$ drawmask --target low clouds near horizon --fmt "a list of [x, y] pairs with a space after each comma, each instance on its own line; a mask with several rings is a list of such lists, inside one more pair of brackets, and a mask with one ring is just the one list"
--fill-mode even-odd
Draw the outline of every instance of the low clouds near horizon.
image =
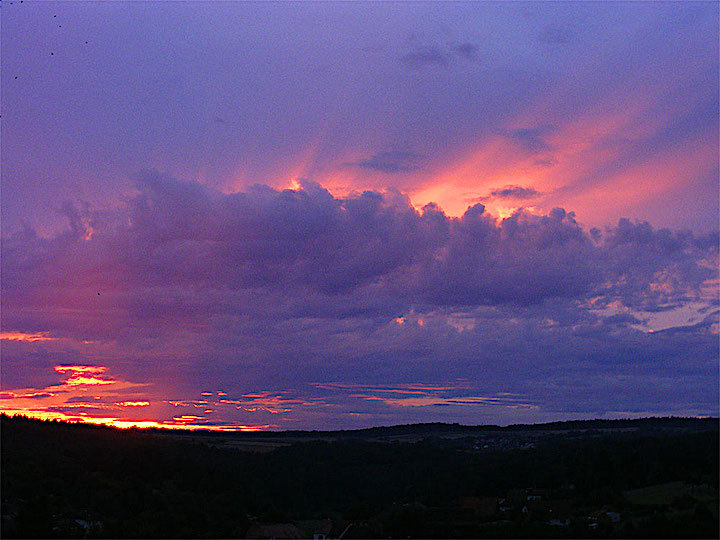
[[20, 398], [37, 409], [57, 409], [69, 385], [58, 380], [64, 366], [100, 366], [119, 386], [73, 387], [64, 406], [94, 416], [92, 397], [104, 415], [172, 421], [210, 425], [274, 426], [284, 428], [354, 427], [415, 421], [512, 422], [600, 416], [617, 417], [650, 414], [717, 414], [718, 235], [666, 230], [625, 219], [606, 229], [585, 229], [570, 211], [558, 208], [545, 213], [520, 209], [501, 220], [476, 203], [460, 217], [450, 217], [432, 203], [417, 211], [404, 192], [370, 190], [339, 197], [309, 180], [293, 191], [259, 185], [231, 194], [148, 170], [136, 177], [135, 194], [113, 209], [66, 203], [61, 210], [69, 224], [63, 232], [44, 238], [29, 227], [5, 236], [2, 244], [3, 408]]

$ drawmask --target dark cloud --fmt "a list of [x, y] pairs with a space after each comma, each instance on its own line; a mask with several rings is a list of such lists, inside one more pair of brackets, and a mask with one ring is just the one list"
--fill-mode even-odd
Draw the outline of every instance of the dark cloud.
[[76, 397], [71, 397], [64, 401], [68, 404], [79, 403], [96, 403], [102, 399], [99, 397], [92, 397], [74, 396]]
[[559, 45], [564, 46], [570, 43], [573, 36], [573, 31], [568, 27], [563, 25], [559, 25], [548, 25], [538, 34], [538, 42], [545, 45]]
[[447, 51], [434, 46], [423, 46], [418, 47], [400, 57], [400, 60], [404, 65], [413, 69], [419, 69], [430, 66], [448, 67], [450, 57]]
[[530, 199], [538, 197], [543, 194], [531, 187], [525, 187], [513, 185], [510, 185], [491, 191], [489, 195], [485, 198], [486, 200], [495, 199]]
[[[3, 342], [4, 381], [18, 381], [19, 373], [40, 383], [55, 364], [78, 362], [105, 365], [122, 380], [157, 383], [166, 399], [197, 399], [201, 391], [220, 389], [244, 403], [243, 392], [271, 392], [262, 407], [231, 408], [234, 420], [276, 424], [280, 415], [291, 415], [295, 425], [348, 427], [346, 411], [360, 411], [367, 424], [425, 420], [516, 421], [596, 414], [600, 411], [628, 414], [655, 410], [705, 413], [717, 403], [717, 389], [706, 384], [717, 366], [716, 311], [690, 328], [648, 334], [636, 309], [654, 313], [703, 299], [702, 288], [717, 275], [717, 243], [627, 220], [593, 235], [576, 222], [573, 212], [557, 209], [544, 216], [521, 211], [502, 221], [489, 216], [482, 205], [471, 206], [461, 218], [449, 218], [434, 204], [417, 211], [403, 193], [366, 191], [339, 199], [309, 180], [298, 190], [276, 190], [260, 184], [244, 192], [228, 194], [147, 171], [137, 178], [137, 194], [115, 210], [95, 210], [85, 205], [64, 205], [69, 227], [64, 233], [45, 239], [29, 229], [4, 238], [2, 246], [3, 329], [48, 331], [55, 340], [34, 343]], [[432, 391], [417, 402], [357, 396], [350, 390], [332, 393], [311, 384], [349, 381], [370, 386], [432, 382], [438, 387], [455, 380], [454, 390]], [[499, 392], [522, 394], [512, 404], [528, 404], [519, 412], [495, 399]], [[142, 395], [117, 397], [116, 401], [154, 400]]]
[[387, 173], [407, 172], [416, 169], [419, 161], [423, 157], [415, 153], [400, 151], [387, 151], [374, 154], [368, 158], [348, 163], [346, 165], [359, 167], [365, 169], [369, 169]]
[[[429, 299], [442, 305], [537, 301], [544, 298], [604, 295], [634, 305], [670, 304], [685, 298], [716, 273], [705, 261], [718, 246], [689, 234], [654, 229], [648, 224], [621, 220], [616, 228], [590, 234], [575, 221], [574, 214], [557, 208], [544, 217], [520, 211], [500, 222], [485, 213], [482, 205], [471, 206], [461, 218], [448, 218], [433, 204], [416, 212], [406, 195], [392, 191], [383, 193], [368, 191], [340, 200], [319, 185], [306, 181], [301, 189], [278, 191], [259, 184], [244, 193], [226, 194], [148, 171], [138, 178], [139, 193], [121, 210], [100, 212], [67, 204], [63, 208], [71, 229], [52, 239], [41, 239], [27, 231], [7, 238], [3, 245], [3, 289], [18, 292], [22, 287], [57, 286], [103, 288], [109, 281], [150, 286], [207, 286], [235, 289], [249, 287], [300, 287], [330, 295], [369, 286], [381, 287], [385, 294]], [[527, 198], [538, 194], [534, 189], [511, 186], [492, 192], [495, 197]]]
[[453, 46], [451, 50], [461, 57], [467, 60], [476, 60], [478, 57], [478, 50], [477, 46], [469, 42], [466, 42], [461, 44]]
[[549, 125], [544, 125], [530, 128], [521, 128], [507, 131], [506, 136], [527, 151], [533, 153], [546, 152], [552, 150], [551, 145], [546, 142], [545, 137], [554, 131], [556, 127]]
[[636, 317], [628, 313], [623, 313], [621, 314], [613, 315], [605, 318], [603, 322], [606, 325], [619, 325], [623, 326], [630, 325], [639, 325], [643, 322]]
[[458, 59], [466, 61], [477, 61], [479, 58], [477, 46], [469, 42], [465, 42], [457, 44], [435, 45], [429, 45], [417, 46], [407, 53], [400, 57], [400, 61], [407, 67], [414, 69], [420, 69], [433, 66], [440, 67], [448, 67], [450, 64]]
[[536, 159], [533, 164], [543, 167], [551, 167], [556, 164], [555, 160], [551, 159]]

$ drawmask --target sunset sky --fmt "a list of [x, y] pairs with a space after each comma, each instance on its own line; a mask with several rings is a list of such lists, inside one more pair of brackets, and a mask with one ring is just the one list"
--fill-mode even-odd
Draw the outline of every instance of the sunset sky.
[[199, 2], [61, 2], [1, 0], [2, 362], [1, 411], [109, 424], [224, 429], [337, 429], [420, 422], [509, 423], [664, 415], [717, 416], [718, 410], [719, 31], [717, 2], [279, 3]]

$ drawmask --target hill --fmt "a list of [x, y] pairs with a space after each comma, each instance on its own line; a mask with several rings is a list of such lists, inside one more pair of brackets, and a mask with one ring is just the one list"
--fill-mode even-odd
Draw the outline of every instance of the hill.
[[156, 430], [129, 430], [2, 416], [2, 533], [4, 537], [241, 537], [268, 534], [311, 536], [321, 530], [332, 537], [487, 537], [718, 537], [718, 420], [682, 418], [571, 422], [509, 427], [426, 424], [340, 432], [216, 433], [181, 433]]

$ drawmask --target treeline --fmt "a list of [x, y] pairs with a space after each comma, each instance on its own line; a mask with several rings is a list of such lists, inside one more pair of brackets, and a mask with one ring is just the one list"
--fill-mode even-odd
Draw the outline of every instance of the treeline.
[[675, 481], [718, 487], [718, 438], [717, 421], [702, 429], [655, 432], [593, 432], [592, 437], [541, 436], [533, 449], [473, 453], [457, 447], [457, 443], [433, 436], [416, 443], [351, 440], [299, 442], [264, 454], [214, 447], [212, 438], [200, 443], [160, 436], [155, 433], [1, 417], [3, 529], [3, 537], [50, 537], [62, 535], [57, 522], [78, 519], [102, 523], [90, 531], [90, 536], [163, 538], [168, 537], [242, 537], [252, 521], [281, 522], [327, 518], [348, 521], [366, 521], [398, 505], [451, 506], [461, 496], [499, 496], [514, 488], [536, 487], [563, 492], [574, 507], [591, 509], [607, 506], [623, 510], [625, 490]]
[[[632, 429], [641, 431], [668, 430], [676, 430], [701, 431], [717, 429], [720, 424], [720, 419], [715, 417], [702, 418], [674, 417], [653, 417], [626, 419], [601, 419], [560, 421], [537, 424], [514, 424], [505, 426], [493, 425], [467, 425], [456, 423], [425, 423], [405, 424], [358, 429], [329, 431], [321, 430], [299, 430], [240, 432], [225, 432], [205, 430], [200, 429], [192, 432], [172, 432], [176, 435], [184, 434], [190, 437], [226, 438], [230, 436], [242, 439], [265, 438], [371, 438], [410, 436], [428, 436], [448, 434], [464, 434], [468, 436], [523, 431], [541, 432], [546, 431]], [[169, 429], [155, 428], [130, 429], [124, 432], [167, 433]], [[76, 427], [93, 430], [114, 430], [115, 428], [104, 426], [76, 423]], [[35, 420], [19, 416], [17, 420], [58, 424], [65, 424], [67, 422]], [[0, 414], [3, 419], [8, 415]]]

